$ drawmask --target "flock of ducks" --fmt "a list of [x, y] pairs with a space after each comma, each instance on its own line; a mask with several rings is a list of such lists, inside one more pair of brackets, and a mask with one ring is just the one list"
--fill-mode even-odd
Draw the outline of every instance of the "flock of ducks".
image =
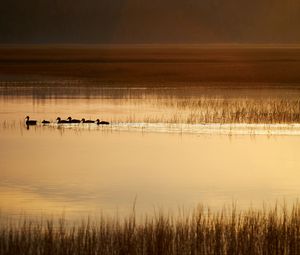
[[[98, 119], [94, 121], [92, 120], [85, 120], [83, 117], [82, 120], [74, 119], [73, 119], [70, 117], [69, 117], [65, 120], [63, 120], [59, 117], [57, 117], [56, 122], [58, 124], [72, 124], [87, 123], [85, 124], [93, 123], [99, 125], [109, 125], [110, 123], [106, 121], [101, 121]], [[28, 126], [37, 125], [37, 120], [30, 120], [30, 117], [28, 116], [26, 116], [25, 120], [26, 120], [25, 124]], [[48, 124], [52, 123], [51, 122], [47, 120], [43, 120], [41, 123], [45, 125]]]

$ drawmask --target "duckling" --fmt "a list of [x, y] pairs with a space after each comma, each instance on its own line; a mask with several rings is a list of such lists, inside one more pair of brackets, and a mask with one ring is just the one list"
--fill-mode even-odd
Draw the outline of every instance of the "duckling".
[[68, 123], [79, 123], [82, 121], [75, 119], [71, 119], [73, 118], [69, 117], [66, 119], [70, 122]]
[[47, 125], [45, 124], [50, 124], [50, 121], [44, 120], [43, 119], [42, 124]]
[[106, 121], [100, 121], [98, 118], [96, 121], [97, 126], [98, 125], [109, 125], [110, 123]]
[[28, 116], [26, 116], [25, 120], [26, 118], [26, 122], [25, 122], [27, 126], [34, 125], [38, 124], [37, 123], [37, 121], [35, 120], [30, 120], [30, 117]]
[[83, 123], [95, 123], [95, 121], [91, 120], [85, 120], [83, 117], [81, 121]]
[[70, 122], [67, 120], [61, 120], [60, 116], [59, 118], [58, 116], [57, 119], [56, 119], [58, 124], [67, 124]]

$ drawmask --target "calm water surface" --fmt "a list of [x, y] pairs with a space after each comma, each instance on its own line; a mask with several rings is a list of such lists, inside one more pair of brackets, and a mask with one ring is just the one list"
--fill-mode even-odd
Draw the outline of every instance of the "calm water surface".
[[136, 210], [142, 213], [152, 213], [156, 207], [176, 211], [179, 207], [192, 208], [201, 203], [217, 209], [235, 202], [242, 208], [246, 208], [250, 205], [261, 206], [263, 202], [270, 203], [277, 201], [295, 201], [300, 193], [300, 136], [201, 135], [197, 134], [179, 134], [133, 131], [129, 129], [120, 131], [105, 127], [76, 125], [72, 127], [62, 128], [55, 125], [31, 127], [28, 131], [22, 121], [27, 114], [38, 120], [46, 119], [53, 120], [58, 116], [65, 118], [70, 115], [75, 118], [100, 118], [112, 121], [116, 118], [127, 118], [132, 114], [160, 114], [166, 109], [160, 109], [161, 112], [153, 112], [151, 106], [131, 101], [97, 98], [35, 98], [24, 96], [1, 96], [0, 101], [0, 209], [3, 215], [17, 215], [24, 213], [32, 215], [65, 213], [70, 216], [78, 217], [100, 213], [114, 214], [118, 212], [124, 214], [131, 210], [134, 200], [137, 199]]

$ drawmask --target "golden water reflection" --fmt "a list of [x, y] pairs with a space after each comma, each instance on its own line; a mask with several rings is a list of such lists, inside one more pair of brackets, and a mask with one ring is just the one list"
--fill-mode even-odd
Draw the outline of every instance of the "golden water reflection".
[[138, 197], [137, 208], [139, 212], [150, 212], [155, 206], [175, 210], [179, 206], [191, 207], [201, 202], [216, 209], [234, 201], [244, 208], [251, 204], [258, 205], [279, 199], [294, 200], [300, 193], [300, 137], [274, 137], [260, 136], [255, 138], [248, 136], [204, 136], [149, 133], [86, 131], [78, 133], [69, 130], [63, 134], [45, 130], [40, 133], [30, 130], [21, 134], [7, 131], [1, 132], [0, 139], [1, 144], [0, 155], [0, 194], [1, 208], [3, 212], [14, 213], [25, 211], [31, 214], [67, 212], [76, 215], [101, 212], [109, 213], [124, 212], [131, 208], [134, 198]]

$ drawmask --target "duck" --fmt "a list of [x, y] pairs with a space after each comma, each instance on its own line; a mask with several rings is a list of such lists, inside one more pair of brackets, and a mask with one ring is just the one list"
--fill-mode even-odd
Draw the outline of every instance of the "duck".
[[46, 125], [44, 124], [50, 124], [50, 121], [44, 120], [43, 119], [42, 124]]
[[70, 122], [67, 120], [61, 120], [60, 116], [59, 118], [58, 116], [57, 119], [56, 119], [58, 124], [67, 124]]
[[35, 120], [30, 120], [30, 117], [28, 116], [26, 116], [25, 120], [26, 118], [26, 122], [25, 122], [27, 126], [34, 125], [38, 124], [37, 123], [37, 121]]
[[98, 118], [96, 121], [97, 126], [98, 125], [109, 125], [110, 123], [106, 121], [100, 121]]
[[95, 121], [91, 120], [85, 120], [83, 117], [81, 121], [83, 123], [95, 123]]
[[82, 121], [75, 119], [71, 119], [73, 118], [69, 117], [66, 119], [70, 122], [68, 123], [79, 123]]

